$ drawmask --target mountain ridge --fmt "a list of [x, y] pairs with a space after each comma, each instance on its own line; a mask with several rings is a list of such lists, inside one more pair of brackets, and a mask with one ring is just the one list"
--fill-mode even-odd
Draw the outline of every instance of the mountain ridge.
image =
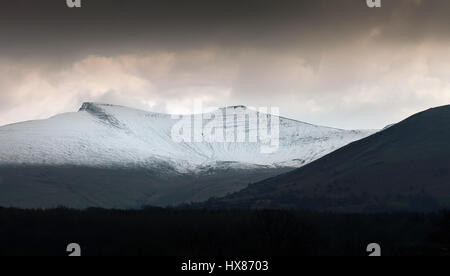
[[222, 199], [212, 200], [205, 205], [213, 208], [281, 208], [308, 209], [324, 211], [366, 212], [375, 211], [427, 211], [450, 207], [450, 130], [450, 104], [418, 113], [369, 137], [351, 143], [298, 169], [250, 185], [245, 189]]
[[[155, 113], [115, 105], [86, 102], [82, 105], [78, 112], [60, 114], [45, 120], [31, 121], [0, 127], [0, 206], [28, 208], [51, 208], [62, 206], [77, 208], [97, 207], [110, 208], [138, 208], [147, 205], [164, 207], [186, 203], [204, 201], [212, 197], [220, 197], [243, 189], [249, 184], [283, 173], [308, 163], [350, 142], [371, 135], [372, 131], [347, 131], [316, 126], [280, 118], [279, 150], [269, 154], [261, 153], [261, 141], [253, 142], [175, 142], [172, 136], [173, 127], [180, 121], [167, 114]], [[250, 128], [245, 122], [225, 113], [224, 119], [228, 122], [218, 127], [217, 131], [241, 127], [249, 137]]]
[[[176, 143], [172, 141], [171, 130], [177, 121], [167, 114], [149, 112], [111, 104], [85, 102], [77, 113], [65, 113], [54, 116], [46, 120], [30, 121], [0, 127], [0, 140], [4, 146], [0, 146], [0, 164], [13, 160], [18, 160], [14, 163], [76, 164], [91, 165], [82, 162], [88, 162], [87, 158], [71, 158], [75, 153], [76, 149], [88, 149], [98, 154], [85, 152], [86, 156], [91, 154], [93, 159], [100, 155], [111, 164], [119, 164], [118, 160], [124, 160], [129, 163], [145, 163], [154, 157], [163, 157], [169, 160], [178, 160], [180, 164], [185, 161], [198, 165], [219, 161], [226, 161], [260, 165], [296, 167], [310, 161], [350, 142], [370, 135], [373, 131], [350, 131], [318, 126], [280, 117], [280, 151], [270, 156], [258, 153], [259, 143], [206, 143]], [[37, 149], [41, 156], [48, 156], [48, 160], [44, 158], [39, 162], [29, 157], [29, 150]], [[130, 152], [121, 158], [114, 157], [109, 159], [106, 153], [115, 150]], [[62, 156], [58, 159], [50, 154], [59, 155], [67, 148], [71, 149], [71, 154]], [[236, 124], [240, 124], [245, 128], [248, 136], [249, 129], [244, 122], [232, 122], [232, 128], [237, 128]], [[53, 152], [59, 143], [63, 148], [59, 152]], [[105, 137], [103, 143], [98, 142], [96, 137]], [[221, 128], [227, 128], [230, 118], [225, 118], [227, 124]], [[10, 146], [17, 149], [12, 152], [8, 150]], [[47, 139], [53, 140], [54, 144], [48, 144]], [[36, 144], [34, 139], [38, 139], [41, 144]], [[22, 148], [25, 143], [29, 149]], [[104, 147], [102, 151], [95, 149]], [[72, 125], [80, 126], [74, 129]], [[298, 163], [294, 160], [303, 160]], [[22, 151], [21, 156], [16, 155]], [[315, 152], [317, 146], [319, 152]], [[301, 149], [307, 147], [306, 151]]]

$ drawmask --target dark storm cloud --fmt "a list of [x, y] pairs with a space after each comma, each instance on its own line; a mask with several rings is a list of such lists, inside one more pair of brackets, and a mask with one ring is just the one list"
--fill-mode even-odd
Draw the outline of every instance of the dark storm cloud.
[[17, 0], [11, 1], [2, 0], [0, 12], [0, 34], [2, 38], [1, 48], [4, 53], [22, 55], [34, 55], [38, 53], [53, 55], [109, 53], [113, 54], [135, 48], [162, 47], [169, 49], [182, 49], [207, 44], [219, 44], [225, 47], [266, 47], [279, 49], [298, 47], [300, 43], [304, 48], [321, 48], [330, 43], [344, 43], [376, 27], [385, 30], [378, 40], [387, 42], [413, 42], [429, 37], [447, 39], [449, 35], [448, 28], [450, 21], [450, 1], [442, 0], [384, 0], [382, 9], [368, 9], [364, 0], [230, 0], [226, 1], [210, 0], [136, 0], [132, 1], [114, 0], [84, 0], [82, 9], [68, 9], [65, 4], [65, 0]]
[[315, 123], [350, 128], [379, 128], [425, 108], [450, 102], [450, 0], [382, 0], [382, 9], [369, 9], [365, 0], [129, 0], [83, 0], [81, 9], [68, 9], [64, 0], [0, 0], [0, 124], [45, 117], [59, 112], [76, 110], [82, 101], [104, 101], [164, 112], [178, 112], [192, 106], [192, 100], [199, 99], [209, 105], [220, 106], [235, 104], [258, 106], [277, 105], [283, 115]]

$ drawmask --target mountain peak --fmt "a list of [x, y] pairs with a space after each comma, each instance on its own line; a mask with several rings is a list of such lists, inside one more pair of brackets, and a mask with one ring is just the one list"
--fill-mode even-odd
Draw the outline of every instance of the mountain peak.
[[98, 103], [94, 102], [84, 102], [81, 107], [80, 106], [79, 112], [84, 111], [93, 111], [98, 109], [98, 107], [103, 106], [115, 106], [111, 104]]
[[229, 106], [221, 108], [221, 110], [248, 110], [248, 107], [243, 105], [236, 105], [234, 106]]
[[94, 104], [90, 102], [84, 102], [80, 108], [79, 107], [79, 112], [84, 111], [90, 110]]
[[[250, 118], [233, 115], [258, 111], [242, 106], [231, 106], [221, 114], [207, 114], [215, 117], [202, 117], [202, 124], [199, 129], [192, 117], [174, 119], [171, 115], [154, 113], [119, 105], [86, 102], [81, 105], [80, 112], [69, 112], [44, 120], [20, 123], [0, 128], [0, 205], [8, 206], [42, 208], [62, 205], [79, 208], [95, 207], [131, 209], [138, 208], [143, 204], [162, 206], [175, 205], [185, 202], [201, 201], [235, 192], [247, 187], [248, 183], [257, 182], [304, 165], [336, 149], [370, 134], [349, 131], [345, 132], [323, 127], [317, 127], [294, 121], [280, 122], [278, 135], [270, 129], [271, 133], [250, 123]], [[55, 193], [48, 193], [48, 177], [59, 185]], [[218, 189], [214, 188], [219, 180], [230, 176], [229, 185], [225, 184]], [[270, 149], [276, 141], [277, 150], [268, 154], [263, 149]], [[6, 172], [11, 182], [6, 183], [2, 172]], [[25, 169], [9, 169], [10, 165]], [[224, 115], [222, 121], [214, 115]], [[29, 174], [29, 170], [35, 171], [37, 175]], [[76, 195], [89, 195], [89, 198], [80, 197]], [[76, 183], [89, 183], [89, 185], [80, 185]], [[40, 195], [37, 202], [36, 194]]]

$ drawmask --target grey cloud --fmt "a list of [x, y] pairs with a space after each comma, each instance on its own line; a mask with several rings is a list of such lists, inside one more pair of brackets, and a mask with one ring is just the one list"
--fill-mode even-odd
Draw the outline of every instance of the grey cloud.
[[28, 119], [41, 118], [60, 112], [76, 110], [82, 101], [104, 101], [164, 112], [186, 110], [195, 98], [214, 106], [241, 104], [256, 106], [277, 105], [283, 115], [314, 123], [349, 128], [380, 128], [422, 109], [450, 102], [450, 57], [447, 50], [450, 45], [450, 0], [384, 0], [382, 9], [368, 9], [364, 0], [228, 0], [152, 1], [94, 0], [84, 1], [82, 9], [67, 9], [63, 0], [32, 1], [26, 0], [6, 1], [0, 0], [0, 74], [0, 124]]
[[370, 32], [374, 27], [382, 31], [377, 40], [381, 43], [416, 42], [429, 37], [447, 40], [449, 36], [448, 27], [450, 23], [450, 2], [443, 0], [384, 0], [382, 9], [368, 9], [364, 0], [238, 0], [221, 1], [217, 0], [159, 0], [155, 1], [143, 0], [125, 1], [119, 0], [95, 0], [85, 1], [82, 9], [67, 9], [63, 0], [32, 1], [24, 0], [9, 1], [3, 0], [0, 12], [0, 34], [4, 39], [0, 45], [3, 53], [29, 57], [39, 53], [47, 57], [55, 57], [68, 59], [68, 55], [78, 57], [91, 54], [112, 55], [122, 54], [130, 50], [162, 48], [166, 50], [180, 50], [214, 44], [224, 47], [239, 47], [270, 48], [279, 50], [297, 48], [325, 50], [333, 44], [346, 44], [355, 38]]

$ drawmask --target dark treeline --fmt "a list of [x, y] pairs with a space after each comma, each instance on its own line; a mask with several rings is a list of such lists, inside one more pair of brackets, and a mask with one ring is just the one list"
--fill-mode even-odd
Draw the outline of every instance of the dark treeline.
[[0, 255], [66, 255], [66, 246], [70, 243], [80, 243], [83, 255], [139, 255], [162, 256], [293, 256], [316, 255], [366, 255], [366, 245], [375, 242], [381, 245], [383, 255], [450, 255], [450, 213], [446, 212], [427, 214], [400, 213], [394, 214], [340, 214], [293, 211], [225, 211], [150, 209], [135, 211], [92, 209], [81, 211], [61, 208], [52, 210], [34, 210], [0, 209]]

